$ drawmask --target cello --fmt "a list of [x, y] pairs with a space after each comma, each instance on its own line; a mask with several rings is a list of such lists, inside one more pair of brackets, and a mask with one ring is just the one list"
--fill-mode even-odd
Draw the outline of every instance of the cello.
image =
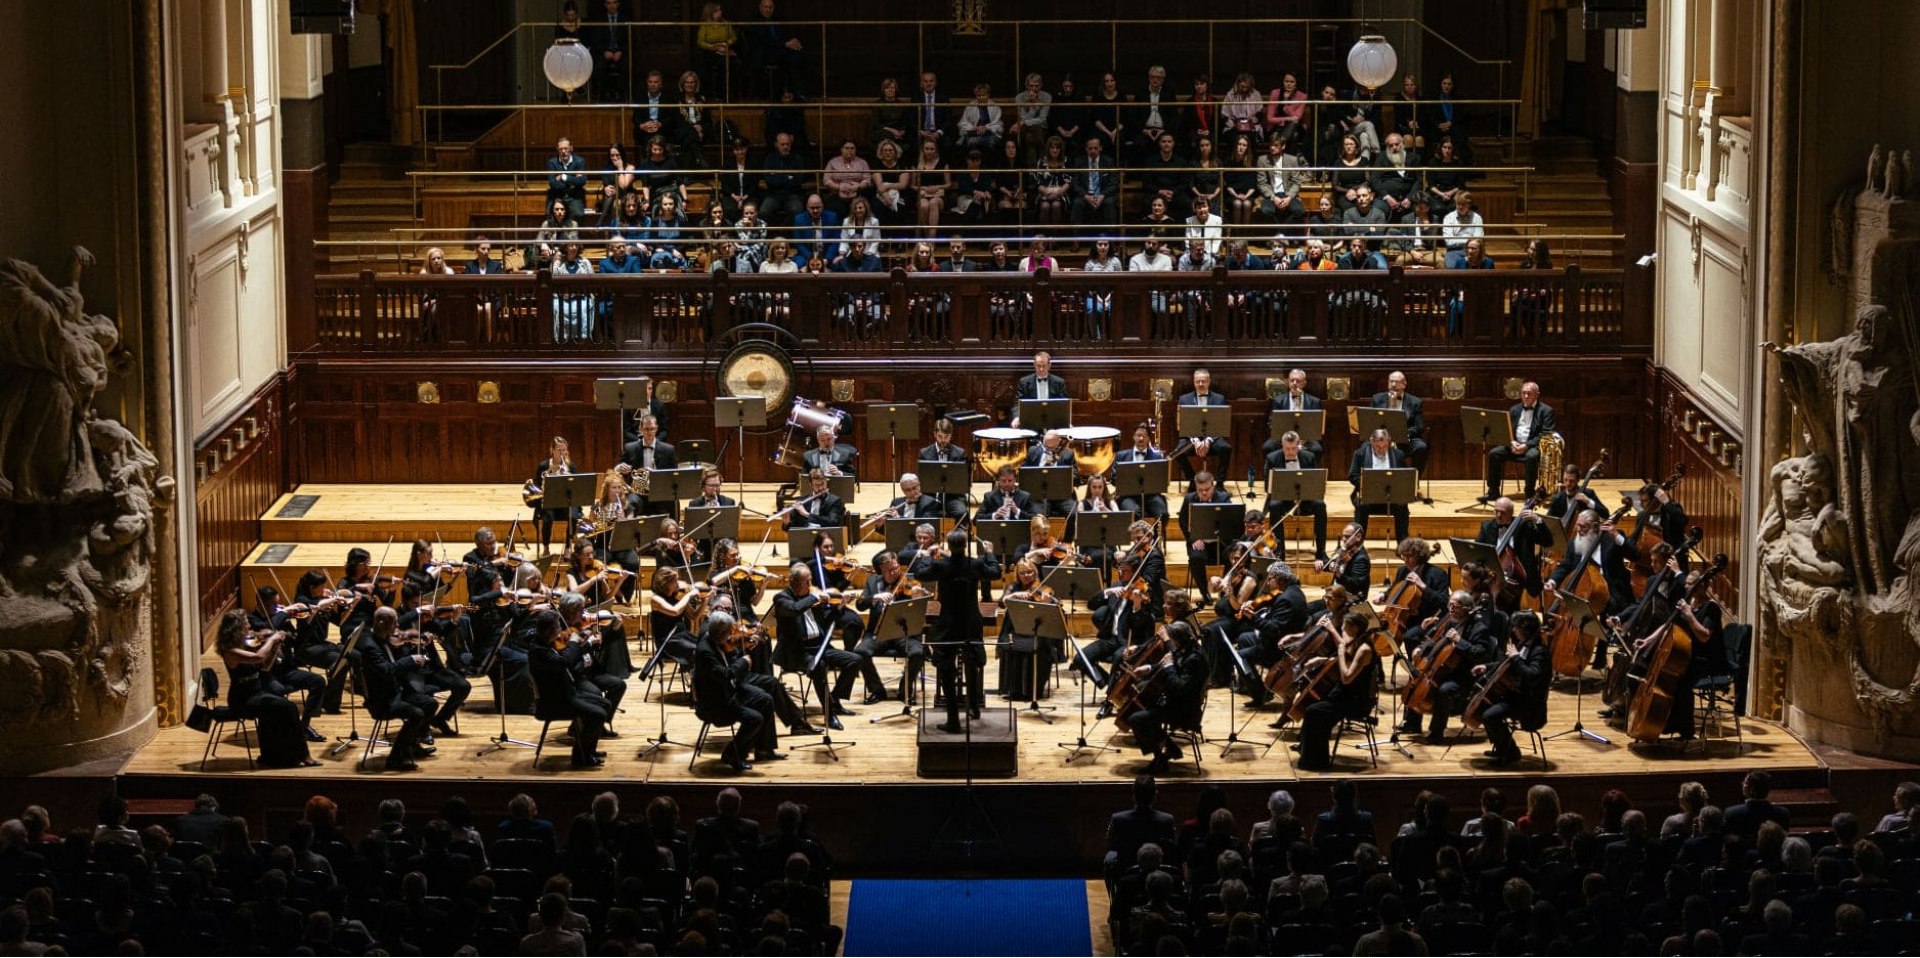
[[1464, 620], [1450, 613], [1444, 620], [1437, 624], [1433, 633], [1436, 638], [1425, 650], [1416, 650], [1409, 663], [1415, 677], [1401, 690], [1405, 707], [1421, 714], [1431, 715], [1438, 687], [1466, 663], [1460, 644], [1465, 624]]
[[1296, 642], [1283, 646], [1281, 659], [1270, 667], [1264, 679], [1264, 685], [1279, 701], [1282, 714], [1291, 718], [1292, 706], [1299, 688], [1300, 668], [1303, 663], [1318, 657], [1331, 654], [1337, 642], [1336, 622], [1339, 616], [1330, 611], [1325, 613]]
[[[1156, 677], [1162, 675], [1172, 660], [1172, 653], [1164, 624], [1156, 627], [1154, 638], [1140, 646], [1123, 660], [1122, 668], [1113, 675], [1107, 701], [1119, 731], [1131, 734], [1132, 730], [1127, 716], [1140, 709], [1151, 691], [1157, 687]], [[1147, 677], [1138, 676], [1137, 670], [1151, 665], [1152, 670]]]
[[[1634, 665], [1629, 668], [1629, 682], [1637, 675], [1638, 684], [1631, 696], [1628, 708], [1627, 734], [1636, 741], [1651, 742], [1663, 735], [1676, 696], [1688, 694], [1690, 690], [1681, 687], [1681, 682], [1690, 665], [1695, 644], [1700, 640], [1681, 619], [1678, 603], [1661, 626], [1651, 633], [1634, 655]], [[1710, 568], [1703, 570], [1687, 591], [1685, 601], [1690, 604], [1698, 599], [1712, 579], [1727, 567], [1727, 555], [1718, 554]]]
[[1478, 689], [1461, 712], [1462, 724], [1469, 729], [1479, 729], [1484, 727], [1484, 713], [1489, 708], [1517, 690], [1520, 676], [1514, 669], [1514, 664], [1520, 657], [1508, 654], [1500, 663], [1486, 673]]

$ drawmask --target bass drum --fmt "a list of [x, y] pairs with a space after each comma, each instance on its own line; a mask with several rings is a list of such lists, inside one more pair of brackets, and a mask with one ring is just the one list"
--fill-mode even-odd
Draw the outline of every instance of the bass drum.
[[1075, 463], [1078, 476], [1083, 480], [1094, 475], [1107, 473], [1114, 464], [1117, 455], [1115, 445], [1121, 431], [1115, 427], [1097, 426], [1068, 427], [1062, 431], [1075, 455]]
[[1017, 468], [1025, 462], [1031, 440], [1038, 434], [1032, 430], [1001, 427], [991, 427], [975, 430], [973, 434], [975, 461], [983, 472], [986, 479], [991, 481], [1002, 466], [1011, 466]]
[[819, 407], [803, 397], [795, 396], [787, 420], [788, 434], [774, 458], [776, 464], [797, 469], [802, 468], [804, 453], [811, 445], [818, 430], [823, 427], [832, 428], [837, 435], [842, 431], [849, 414], [842, 410]]

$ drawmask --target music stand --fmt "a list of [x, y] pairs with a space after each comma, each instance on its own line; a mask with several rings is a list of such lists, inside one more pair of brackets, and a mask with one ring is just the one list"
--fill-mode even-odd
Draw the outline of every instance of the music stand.
[[715, 447], [710, 439], [683, 439], [675, 445], [676, 458], [682, 466], [702, 466], [717, 463]]
[[683, 514], [682, 526], [695, 540], [705, 542], [723, 538], [738, 539], [742, 510], [739, 505], [714, 507], [696, 506], [687, 507]]
[[[578, 531], [574, 523], [579, 511], [592, 507], [596, 497], [596, 486], [599, 476], [595, 473], [571, 473], [557, 476], [548, 476], [542, 482], [542, 510], [566, 510], [568, 517], [566, 521], [566, 541], [571, 542]], [[543, 551], [547, 545], [542, 542]]]
[[1269, 413], [1269, 431], [1271, 441], [1278, 442], [1287, 431], [1297, 432], [1303, 445], [1320, 442], [1324, 436], [1325, 409], [1309, 410], [1274, 410]]
[[1355, 491], [1358, 506], [1404, 506], [1413, 501], [1418, 472], [1411, 468], [1391, 469], [1361, 469], [1360, 482]]
[[638, 550], [651, 544], [663, 534], [666, 516], [633, 517], [616, 521], [609, 535], [608, 551]]
[[1048, 430], [1066, 428], [1071, 425], [1072, 399], [1056, 398], [1047, 400], [1025, 399], [1019, 400], [1018, 409], [1020, 427], [1042, 433]]
[[[1193, 503], [1188, 507], [1187, 520], [1182, 531], [1188, 541], [1230, 542], [1239, 537], [1244, 528], [1246, 503]], [[1224, 556], [1226, 550], [1220, 549], [1219, 555]]]
[[649, 485], [645, 499], [650, 502], [667, 501], [670, 506], [682, 500], [689, 500], [700, 493], [705, 471], [701, 466], [687, 466], [671, 469], [647, 470]]
[[[1558, 593], [1561, 603], [1561, 616], [1571, 616], [1581, 624], [1580, 631], [1595, 636], [1597, 641], [1605, 641], [1604, 630], [1590, 603], [1576, 594], [1562, 591]], [[1576, 687], [1576, 716], [1573, 726], [1563, 731], [1546, 736], [1543, 741], [1573, 735], [1603, 745], [1612, 745], [1609, 738], [1585, 728], [1582, 721], [1585, 683], [1584, 674], [1574, 676]], [[1690, 694], [1690, 690], [1682, 689], [1682, 694]], [[1583, 673], [1586, 666], [1582, 664]]]
[[953, 528], [956, 521], [949, 517], [897, 518], [884, 520], [884, 537], [886, 550], [897, 552], [914, 539], [914, 531], [920, 524], [933, 524], [936, 529], [936, 541], [943, 542], [946, 534]]
[[[930, 595], [916, 598], [890, 601], [884, 606], [869, 636], [875, 642], [903, 641], [925, 634], [927, 627], [927, 613], [931, 599]], [[901, 701], [902, 705], [900, 712], [870, 719], [870, 724], [904, 716], [912, 717], [911, 696], [903, 677]]]
[[[1292, 470], [1270, 469], [1267, 475], [1266, 497], [1269, 503], [1277, 499], [1294, 503], [1296, 513], [1300, 503], [1325, 500], [1328, 470], [1321, 468]], [[1283, 520], [1279, 531], [1282, 558], [1286, 555], [1288, 537]]]
[[1078, 686], [1079, 690], [1079, 733], [1074, 743], [1058, 742], [1057, 747], [1067, 750], [1069, 754], [1064, 763], [1070, 765], [1084, 753], [1117, 752], [1121, 749], [1103, 744], [1090, 744], [1086, 736], [1087, 727], [1086, 716], [1086, 687], [1091, 682], [1097, 689], [1101, 688], [1096, 677], [1095, 665], [1086, 657], [1084, 649], [1075, 639], [1068, 637], [1068, 646], [1072, 651], [1072, 658], [1080, 663]]
[[[1462, 436], [1466, 442], [1481, 445], [1483, 449], [1483, 485], [1490, 488], [1492, 484], [1492, 463], [1487, 451], [1496, 446], [1507, 446], [1513, 441], [1512, 423], [1507, 411], [1465, 406], [1460, 409], [1462, 420]], [[1457, 511], [1471, 511], [1487, 504], [1477, 502], [1461, 508]], [[1523, 489], [1522, 498], [1530, 492]]]
[[1542, 525], [1549, 530], [1552, 540], [1546, 549], [1557, 554], [1564, 555], [1568, 546], [1568, 530], [1566, 524], [1556, 516], [1546, 516]]
[[855, 477], [849, 475], [827, 476], [827, 491], [850, 506], [856, 494], [857, 482]]
[[1009, 599], [1006, 609], [1014, 636], [1027, 635], [1033, 638], [1034, 644], [1031, 650], [1032, 680], [1029, 691], [1029, 705], [1021, 711], [1033, 714], [1050, 724], [1052, 720], [1046, 713], [1057, 710], [1052, 706], [1041, 706], [1037, 700], [1043, 659], [1040, 639], [1064, 641], [1068, 638], [1063, 605], [1019, 599]]
[[874, 402], [867, 405], [867, 435], [869, 439], [885, 435], [889, 445], [889, 462], [891, 474], [898, 476], [897, 440], [914, 440], [919, 439], [920, 409], [916, 403], [884, 403]]
[[1083, 551], [1090, 549], [1102, 549], [1109, 557], [1116, 550], [1130, 542], [1129, 530], [1138, 515], [1130, 511], [1108, 513], [1090, 512], [1076, 514], [1075, 545]]
[[[981, 519], [974, 522], [976, 538], [992, 543], [997, 556], [1010, 557], [1018, 546], [1025, 544], [1030, 540], [1030, 519], [1006, 520]], [[1003, 564], [1003, 574], [1011, 574], [1012, 568], [1010, 561]]]
[[1049, 503], [1061, 500], [1070, 500], [1073, 496], [1073, 479], [1077, 469], [1073, 466], [1021, 466], [1018, 471], [1018, 488], [1025, 491], [1037, 501]]
[[1114, 498], [1140, 498], [1144, 509], [1144, 500], [1147, 495], [1165, 495], [1170, 482], [1171, 461], [1163, 459], [1140, 462], [1117, 463], [1112, 467]]
[[740, 397], [716, 397], [714, 401], [715, 428], [734, 429], [737, 455], [737, 498], [744, 502], [744, 429], [750, 427], [756, 428], [765, 427], [767, 420], [765, 399], [755, 396]]
[[1182, 437], [1210, 437], [1227, 438], [1231, 432], [1231, 409], [1227, 406], [1182, 406], [1177, 408], [1177, 430]]
[[1347, 411], [1350, 429], [1354, 435], [1364, 441], [1377, 429], [1385, 429], [1395, 444], [1404, 444], [1407, 440], [1407, 413], [1403, 410], [1395, 410], [1373, 407], [1349, 407]]
[[626, 414], [629, 409], [647, 409], [652, 384], [650, 378], [642, 376], [629, 378], [620, 377], [600, 378], [594, 381], [594, 407], [599, 410], [612, 410], [617, 412], [620, 429], [616, 434], [623, 441], [626, 434]]
[[952, 496], [958, 496], [963, 504], [967, 503], [973, 466], [972, 461], [950, 462], [934, 460], [917, 460], [916, 473], [921, 480], [924, 492], [939, 498], [944, 512]]
[[1452, 537], [1447, 540], [1451, 548], [1455, 566], [1459, 567], [1469, 562], [1479, 562], [1489, 570], [1498, 571], [1500, 567], [1498, 555], [1493, 546], [1473, 540], [1456, 537]]

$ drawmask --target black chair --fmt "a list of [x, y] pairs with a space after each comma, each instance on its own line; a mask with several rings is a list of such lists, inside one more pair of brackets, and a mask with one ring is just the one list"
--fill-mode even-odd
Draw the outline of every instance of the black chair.
[[[1698, 680], [1693, 688], [1697, 727], [1710, 719], [1718, 730], [1722, 714], [1730, 717], [1736, 734], [1737, 748], [1744, 750], [1744, 738], [1740, 717], [1744, 710], [1745, 687], [1750, 666], [1748, 653], [1752, 635], [1752, 625], [1743, 623], [1725, 626], [1723, 632], [1728, 668], [1726, 672], [1707, 675]], [[1697, 740], [1703, 751], [1708, 745], [1703, 733]]]
[[536, 687], [533, 694], [534, 704], [534, 717], [543, 722], [533, 758], [533, 767], [536, 771], [540, 770], [541, 755], [552, 724], [557, 721], [573, 723], [579, 717], [570, 702], [548, 702], [540, 696]]
[[1338, 754], [1341, 739], [1350, 732], [1364, 739], [1353, 747], [1368, 752], [1372, 768], [1378, 768], [1379, 742], [1375, 734], [1378, 718], [1374, 713], [1370, 712], [1362, 716], [1342, 718], [1335, 727], [1329, 750], [1330, 755]]
[[690, 772], [694, 769], [710, 733], [715, 724], [737, 734], [737, 722], [716, 723], [711, 719], [701, 714], [697, 693], [693, 693], [692, 685], [688, 685], [689, 693], [693, 700], [695, 716], [701, 719], [702, 724], [692, 748], [688, 766]]
[[[382, 737], [389, 729], [394, 719], [390, 702], [378, 701], [375, 697], [362, 693], [361, 700], [372, 721], [372, 726], [366, 739], [363, 753], [356, 766], [363, 771], [371, 760], [376, 747], [391, 747], [391, 743]], [[355, 673], [353, 683], [356, 688], [367, 689], [364, 659], [358, 649], [348, 649], [345, 653], [349, 661], [349, 668]]]
[[249, 770], [256, 768], [251, 739], [252, 731], [257, 731], [257, 721], [230, 702], [224, 705], [217, 704], [220, 687], [219, 676], [212, 667], [203, 667], [200, 672], [201, 694], [201, 704], [212, 713], [212, 721], [199, 770], [204, 771], [210, 759], [216, 756], [219, 743], [226, 728], [230, 725], [236, 727], [240, 733], [247, 756]]

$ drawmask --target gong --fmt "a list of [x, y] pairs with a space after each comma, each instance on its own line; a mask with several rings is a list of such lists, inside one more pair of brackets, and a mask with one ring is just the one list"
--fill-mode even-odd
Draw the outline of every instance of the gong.
[[794, 396], [796, 379], [794, 367], [786, 351], [774, 342], [756, 339], [742, 342], [731, 349], [719, 365], [718, 382], [724, 394], [731, 397], [759, 397], [765, 403], [769, 425], [775, 422]]

